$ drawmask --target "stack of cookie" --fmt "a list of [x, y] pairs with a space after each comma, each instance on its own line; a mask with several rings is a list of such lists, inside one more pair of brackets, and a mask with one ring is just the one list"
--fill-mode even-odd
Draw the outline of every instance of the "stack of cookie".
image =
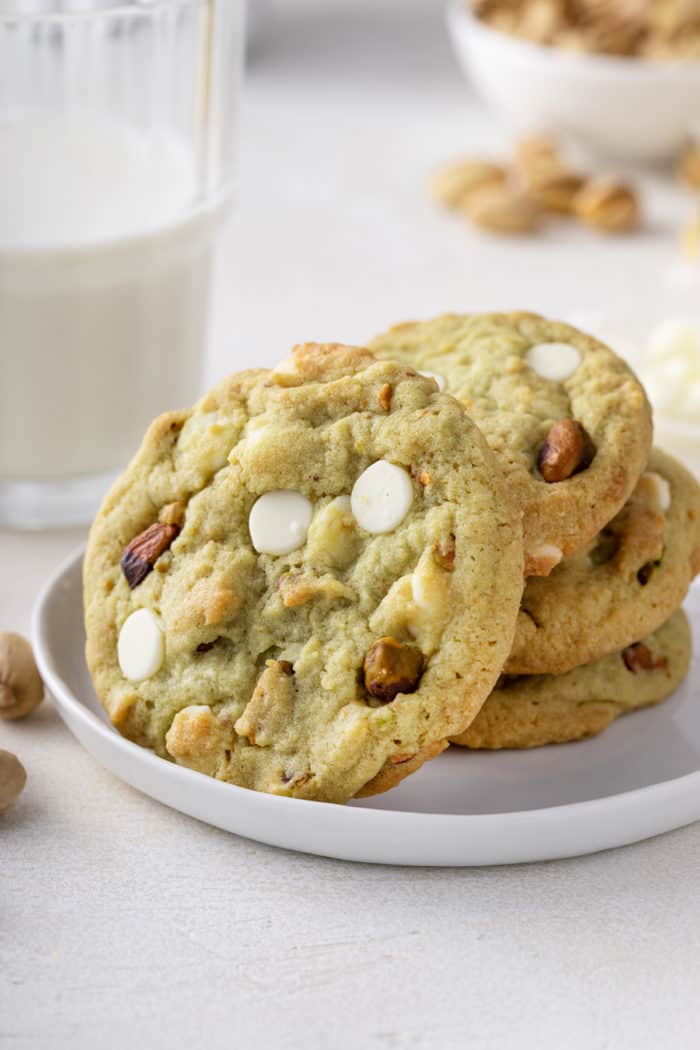
[[164, 758], [236, 785], [279, 795], [339, 802], [390, 788], [453, 741], [470, 747], [519, 747], [569, 740], [600, 730], [621, 711], [664, 698], [686, 674], [689, 650], [687, 623], [678, 608], [700, 561], [700, 491], [692, 478], [667, 456], [653, 451], [650, 406], [636, 377], [610, 349], [569, 327], [529, 314], [443, 317], [429, 323], [398, 326], [364, 349], [307, 343], [272, 371], [254, 370], [231, 376], [187, 411], [166, 414], [153, 423], [139, 452], [106, 499], [92, 529], [85, 565], [86, 655], [98, 695], [117, 729]]
[[433, 372], [460, 399], [485, 433], [524, 511], [526, 579], [513, 645], [496, 687], [475, 720], [452, 741], [469, 748], [524, 748], [579, 739], [600, 732], [622, 713], [663, 700], [672, 694], [688, 672], [692, 644], [687, 619], [679, 608], [700, 565], [700, 485], [673, 457], [650, 447], [652, 431], [649, 408], [638, 380], [610, 350], [565, 326], [527, 315], [504, 316], [446, 316], [426, 323], [397, 326], [371, 344], [374, 351]]

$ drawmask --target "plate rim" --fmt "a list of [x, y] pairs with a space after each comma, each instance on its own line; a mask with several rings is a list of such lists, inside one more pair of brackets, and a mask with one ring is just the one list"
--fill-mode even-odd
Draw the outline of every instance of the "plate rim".
[[[77, 736], [64, 715], [69, 714], [116, 751], [140, 762], [173, 783], [196, 784], [209, 795], [270, 811], [332, 815], [341, 825], [354, 830], [366, 825], [391, 825], [392, 830], [427, 830], [439, 825], [442, 831], [477, 832], [496, 821], [512, 832], [530, 830], [534, 824], [564, 826], [571, 822], [593, 820], [604, 813], [606, 821], [622, 817], [653, 799], [655, 803], [668, 804], [697, 790], [697, 815], [663, 821], [660, 829], [626, 837], [624, 832], [605, 844], [581, 849], [563, 848], [561, 853], [542, 852], [538, 858], [531, 856], [530, 860], [582, 855], [632, 843], [700, 820], [700, 769], [653, 784], [592, 799], [522, 810], [467, 814], [367, 808], [271, 795], [227, 783], [164, 760], [150, 751], [123, 737], [100, 719], [76, 696], [55, 667], [47, 637], [48, 605], [55, 591], [84, 558], [85, 546], [81, 545], [62, 560], [44, 584], [34, 604], [31, 619], [31, 637], [40, 672], [62, 718], [72, 735]], [[492, 863], [527, 863], [528, 857], [522, 856], [513, 860], [433, 862], [437, 866], [477, 866]], [[424, 859], [416, 862], [373, 861], [379, 863], [413, 863], [430, 867], [431, 862]], [[304, 852], [320, 852], [300, 847], [284, 846]], [[335, 850], [323, 855], [337, 857], [339, 853]], [[527, 854], [538, 854], [534, 844]], [[129, 782], [126, 778], [111, 770], [119, 779]], [[137, 786], [142, 793], [157, 797]]]

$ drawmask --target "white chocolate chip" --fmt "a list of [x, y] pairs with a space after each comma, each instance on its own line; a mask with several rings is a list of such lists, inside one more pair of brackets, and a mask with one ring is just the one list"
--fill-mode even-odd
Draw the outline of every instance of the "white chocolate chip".
[[253, 546], [257, 552], [274, 555], [282, 555], [293, 551], [304, 543], [313, 515], [313, 505], [307, 498], [298, 492], [287, 490], [275, 490], [261, 495], [251, 509], [249, 520], [249, 530]]
[[669, 482], [664, 477], [657, 473], [648, 471], [644, 473], [643, 478], [647, 479], [653, 486], [657, 500], [661, 509], [664, 513], [668, 511], [671, 505], [671, 491]]
[[562, 381], [570, 377], [580, 364], [581, 356], [578, 350], [569, 344], [561, 343], [543, 343], [531, 347], [526, 356], [526, 362], [539, 375], [544, 378], [556, 381]]
[[379, 460], [366, 469], [356, 481], [351, 494], [351, 505], [353, 514], [359, 525], [369, 533], [378, 534], [390, 532], [400, 524], [410, 509], [413, 499], [413, 486], [409, 475], [404, 469], [384, 460]]
[[434, 617], [443, 625], [447, 612], [446, 606], [449, 590], [450, 575], [437, 565], [430, 551], [426, 551], [421, 557], [412, 575], [412, 596], [413, 602], [417, 609]]
[[164, 644], [163, 635], [155, 616], [150, 610], [143, 608], [132, 613], [124, 623], [120, 631], [118, 641], [118, 661], [123, 674], [129, 681], [140, 681], [155, 675], [161, 667], [164, 659]]
[[430, 371], [419, 371], [419, 374], [424, 377], [435, 381], [440, 391], [444, 391], [447, 385], [445, 377], [438, 373]]

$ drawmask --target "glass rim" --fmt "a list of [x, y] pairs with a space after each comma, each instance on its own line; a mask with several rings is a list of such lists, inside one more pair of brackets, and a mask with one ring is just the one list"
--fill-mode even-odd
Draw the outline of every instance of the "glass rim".
[[107, 17], [148, 16], [165, 7], [192, 6], [213, 6], [216, 0], [106, 0], [99, 6], [78, 6], [68, 9], [58, 9], [30, 11], [20, 7], [15, 11], [7, 11], [0, 5], [0, 25], [6, 25], [30, 22], [59, 22], [75, 20], [96, 20]]

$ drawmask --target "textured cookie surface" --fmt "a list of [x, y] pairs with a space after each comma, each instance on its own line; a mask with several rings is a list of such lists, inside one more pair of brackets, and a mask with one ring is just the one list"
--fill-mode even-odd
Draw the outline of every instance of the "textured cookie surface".
[[659, 627], [682, 602], [693, 578], [700, 570], [700, 486], [688, 472], [670, 456], [654, 448], [645, 472], [625, 506], [594, 540], [589, 550], [562, 561], [547, 578], [530, 577], [526, 585], [513, 648], [504, 669], [507, 674], [562, 673], [622, 648]]
[[138, 454], [106, 499], [92, 528], [85, 568], [87, 656], [96, 689], [114, 724], [128, 737], [183, 765], [242, 786], [283, 795], [337, 801], [388, 787], [441, 749], [445, 738], [466, 728], [493, 687], [510, 648], [522, 589], [522, 531], [492, 452], [458, 402], [404, 366], [378, 361], [364, 350], [311, 344], [297, 349], [285, 369], [232, 376], [188, 411], [166, 415], [153, 423]]
[[453, 742], [475, 749], [526, 748], [577, 740], [597, 734], [623, 713], [660, 702], [672, 694], [687, 674], [691, 652], [691, 638], [687, 619], [682, 610], [677, 610], [655, 633], [619, 653], [612, 654], [561, 675], [524, 676], [504, 679], [491, 695], [468, 730]]
[[619, 510], [631, 492], [647, 460], [651, 441], [651, 412], [642, 387], [627, 365], [605, 346], [570, 326], [525, 313], [481, 315], [446, 315], [427, 322], [399, 324], [374, 340], [369, 347], [382, 359], [392, 358], [438, 377], [438, 382], [462, 401], [496, 453], [507, 476], [509, 487], [523, 509], [526, 574], [546, 575], [561, 558], [576, 552]]

